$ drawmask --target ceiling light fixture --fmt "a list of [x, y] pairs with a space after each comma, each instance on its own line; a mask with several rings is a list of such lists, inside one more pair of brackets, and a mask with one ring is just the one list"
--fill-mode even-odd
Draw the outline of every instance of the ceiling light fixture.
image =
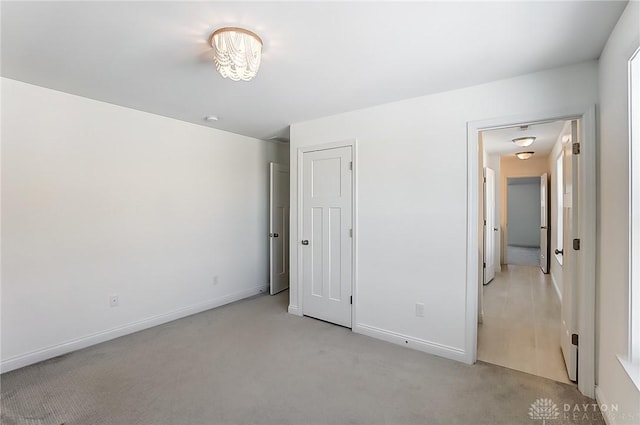
[[526, 147], [531, 145], [535, 141], [536, 137], [530, 136], [526, 137], [521, 137], [513, 139], [512, 138], [512, 142], [521, 147]]
[[245, 29], [236, 27], [226, 27], [215, 30], [210, 36], [209, 43], [212, 47], [214, 51], [213, 58], [218, 72], [225, 78], [229, 78], [234, 81], [248, 81], [254, 78], [258, 71], [260, 65], [262, 48], [263, 44], [261, 38], [254, 33]]
[[217, 121], [219, 120], [218, 116], [214, 115], [207, 115], [209, 116], [205, 116], [205, 120], [208, 121]]
[[525, 152], [519, 152], [515, 154], [520, 160], [526, 160], [530, 158], [534, 155], [534, 152], [532, 151], [527, 151]]

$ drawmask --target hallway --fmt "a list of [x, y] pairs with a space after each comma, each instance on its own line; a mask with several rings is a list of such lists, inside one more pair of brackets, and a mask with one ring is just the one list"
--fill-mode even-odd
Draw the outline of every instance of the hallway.
[[560, 331], [560, 303], [554, 289], [550, 275], [544, 275], [537, 266], [503, 265], [503, 271], [499, 272], [491, 283], [484, 287], [484, 310], [483, 323], [478, 326], [478, 360], [495, 364], [562, 382], [569, 383], [560, 347], [559, 337]]

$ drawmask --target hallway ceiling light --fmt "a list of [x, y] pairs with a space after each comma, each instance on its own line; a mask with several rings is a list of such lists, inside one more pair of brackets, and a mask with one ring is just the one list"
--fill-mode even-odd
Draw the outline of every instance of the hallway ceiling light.
[[521, 137], [513, 139], [512, 138], [512, 142], [521, 147], [525, 147], [529, 146], [535, 141], [536, 137], [530, 136], [526, 137]]
[[215, 30], [210, 36], [209, 43], [212, 47], [214, 51], [213, 57], [217, 71], [225, 78], [229, 78], [234, 81], [249, 81], [255, 77], [259, 69], [263, 44], [259, 36], [252, 32], [242, 28], [232, 27], [226, 27]]
[[530, 158], [534, 155], [534, 152], [532, 151], [527, 151], [525, 152], [519, 152], [515, 154], [520, 160], [526, 160]]

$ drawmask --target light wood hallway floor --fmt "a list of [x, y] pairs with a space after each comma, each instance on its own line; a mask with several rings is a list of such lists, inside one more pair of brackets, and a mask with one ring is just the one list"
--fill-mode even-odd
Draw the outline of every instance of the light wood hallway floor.
[[543, 274], [537, 266], [505, 265], [490, 284], [483, 287], [484, 303], [483, 323], [478, 327], [478, 359], [483, 361], [555, 380], [560, 382], [569, 383], [560, 347], [560, 303], [554, 289], [550, 275]]

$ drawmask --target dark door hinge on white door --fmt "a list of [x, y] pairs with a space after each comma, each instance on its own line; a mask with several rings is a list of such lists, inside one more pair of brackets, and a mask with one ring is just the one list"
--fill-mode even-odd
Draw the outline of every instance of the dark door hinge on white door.
[[349, 236], [352, 237], [353, 237], [353, 229], [350, 229], [349, 232]]
[[576, 250], [576, 251], [581, 249], [581, 240], [576, 238], [577, 239], [573, 239], [573, 249]]
[[572, 144], [572, 152], [575, 156], [576, 155], [580, 154], [580, 143], [576, 143], [578, 142]]
[[349, 170], [353, 170], [353, 163], [351, 160], [349, 163]]
[[353, 296], [350, 296], [350, 304], [353, 304]]
[[578, 334], [572, 334], [571, 337], [571, 341], [572, 345], [578, 346], [579, 345], [578, 342], [579, 341]]

